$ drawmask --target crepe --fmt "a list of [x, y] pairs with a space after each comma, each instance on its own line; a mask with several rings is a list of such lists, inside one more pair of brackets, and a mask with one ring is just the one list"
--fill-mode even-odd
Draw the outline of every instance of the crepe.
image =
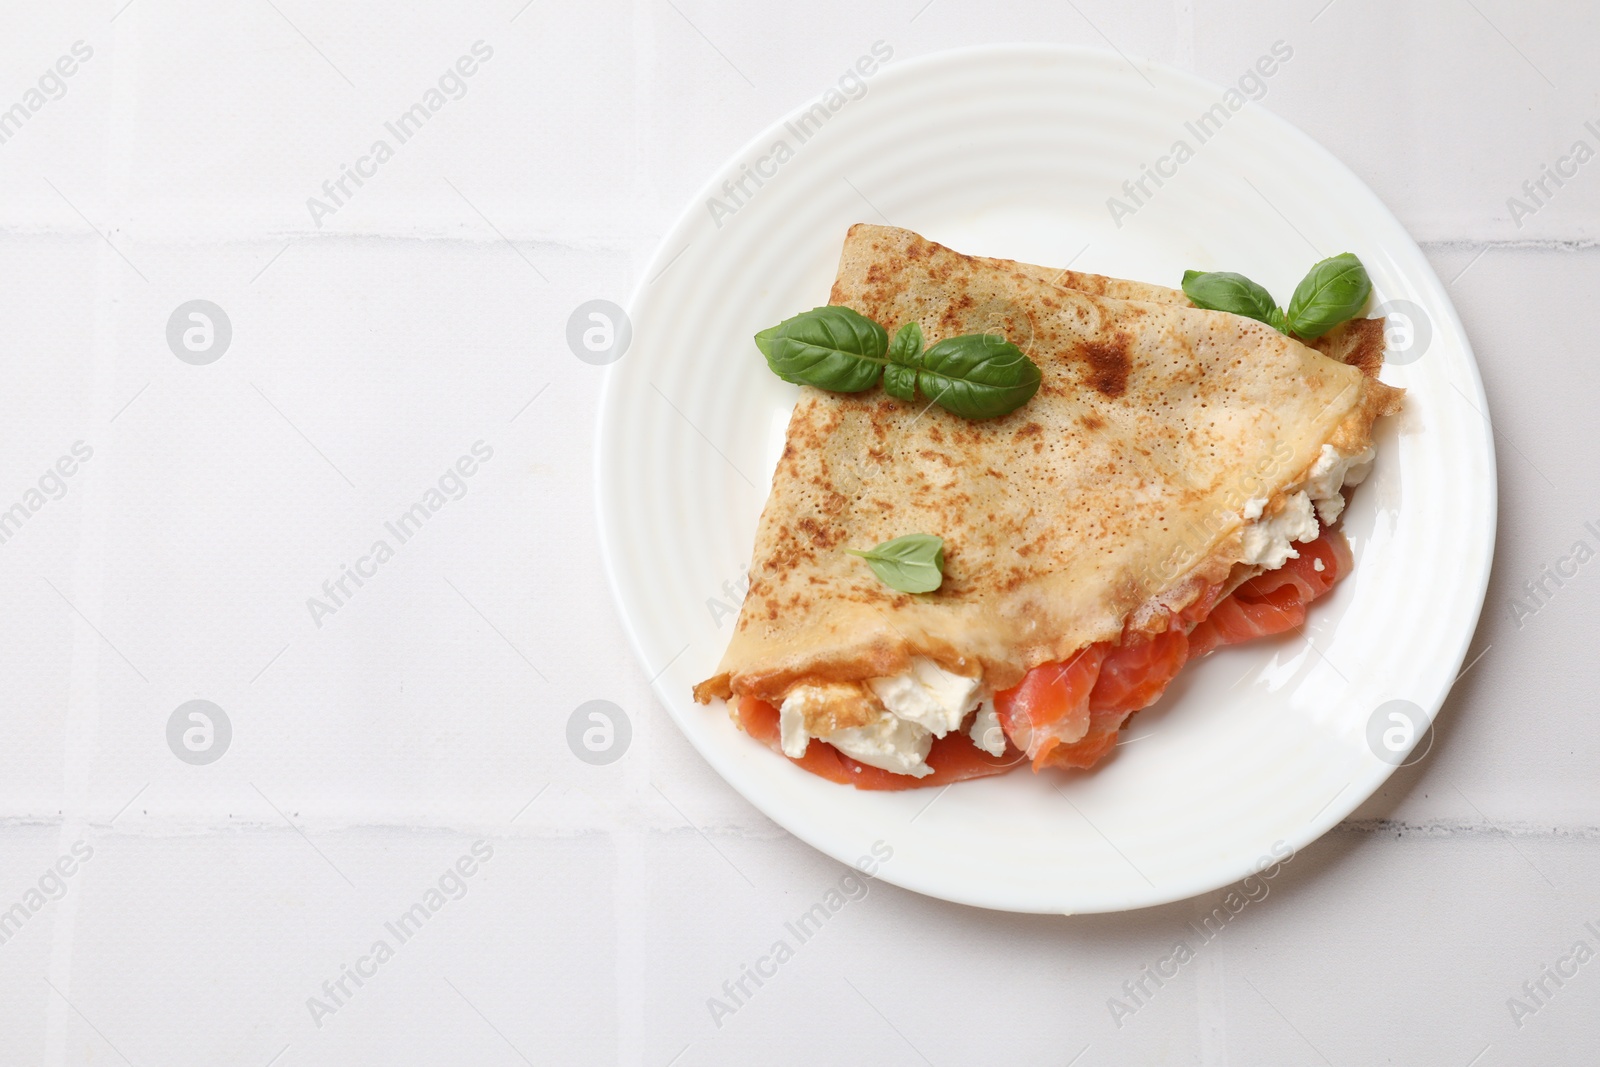
[[[732, 639], [715, 674], [695, 688], [699, 701], [746, 695], [776, 706], [799, 684], [861, 695], [833, 705], [831, 727], [853, 725], [874, 711], [866, 681], [904, 674], [922, 658], [995, 692], [1017, 685], [1030, 670], [1141, 627], [1157, 632], [1205, 591], [1240, 575], [1247, 509], [1270, 518], [1282, 506], [1284, 490], [1304, 481], [1327, 444], [1348, 455], [1368, 448], [1374, 418], [1397, 408], [1400, 393], [1371, 377], [1382, 354], [1381, 326], [1350, 326], [1325, 342], [1334, 359], [1251, 319], [1193, 308], [1178, 290], [958, 253], [899, 228], [856, 225], [847, 236], [829, 303], [851, 307], [893, 332], [904, 322], [919, 321], [928, 344], [965, 333], [1004, 333], [1040, 367], [1043, 381], [1032, 401], [998, 420], [970, 421], [924, 402], [896, 401], [878, 389], [841, 395], [803, 386], [755, 538], [750, 585]], [[884, 584], [846, 548], [863, 549], [914, 531], [939, 535], [945, 542], [945, 583], [932, 595], [904, 595]]]

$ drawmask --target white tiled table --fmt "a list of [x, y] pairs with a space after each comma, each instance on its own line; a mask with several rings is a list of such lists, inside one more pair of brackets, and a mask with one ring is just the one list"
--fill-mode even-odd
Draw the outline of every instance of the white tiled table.
[[[1592, 306], [1600, 277], [1600, 160], [1516, 220], [1506, 201], [1600, 122], [1600, 8], [1503, 0], [992, 3], [761, 5], [691, 0], [406, 5], [116, 2], [8, 8], [0, 37], [0, 109], [20, 101], [63, 56], [72, 58], [0, 145], [0, 510], [20, 501], [63, 456], [92, 451], [0, 548], [0, 906], [28, 913], [0, 947], [0, 1064], [258, 1065], [599, 1063], [1588, 1064], [1599, 1056], [1600, 963], [1587, 963], [1518, 1020], [1507, 1004], [1581, 938], [1599, 952], [1600, 790], [1596, 785], [1600, 562], [1590, 562], [1519, 626], [1509, 602], [1600, 519]], [[1228, 82], [1279, 38], [1296, 50], [1262, 103], [1320, 140], [1370, 183], [1427, 249], [1468, 324], [1499, 431], [1500, 544], [1472, 667], [1446, 705], [1434, 750], [1313, 848], [1135, 1012], [1115, 1020], [1107, 1004], [1217, 903], [1221, 894], [1132, 914], [1072, 919], [985, 914], [873, 883], [733, 1013], [715, 1020], [707, 1005], [845, 872], [758, 815], [705, 766], [662, 713], [626, 645], [597, 559], [591, 439], [601, 372], [566, 351], [566, 316], [585, 299], [624, 300], [661, 234], [704, 176], [771, 119], [828, 83], [877, 39], [900, 59], [979, 41], [1042, 40], [1114, 47]], [[307, 605], [478, 442], [492, 452], [447, 504], [317, 625]], [[320, 219], [306, 205], [481, 40], [460, 93]], [[604, 768], [578, 762], [563, 739], [570, 711], [594, 698], [621, 705], [634, 730], [628, 754]], [[234, 333], [223, 358], [201, 367], [176, 360], [164, 336], [173, 309], [198, 297], [224, 308]], [[193, 698], [223, 707], [234, 734], [223, 760], [191, 767], [168, 750], [167, 717]], [[402, 941], [388, 929], [444, 879], [437, 909]], [[394, 956], [361, 963], [381, 937]]]

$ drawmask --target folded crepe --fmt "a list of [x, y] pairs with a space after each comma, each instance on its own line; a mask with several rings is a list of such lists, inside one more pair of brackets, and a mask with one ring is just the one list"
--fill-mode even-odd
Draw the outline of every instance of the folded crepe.
[[[1339, 488], [1366, 473], [1374, 418], [1398, 409], [1400, 393], [1374, 377], [1382, 361], [1382, 320], [1356, 320], [1320, 339], [1318, 351], [1251, 319], [1193, 308], [1179, 290], [1008, 261], [962, 255], [905, 230], [857, 224], [846, 238], [830, 302], [857, 310], [890, 331], [916, 320], [929, 344], [966, 333], [1004, 334], [1039, 366], [1043, 381], [1032, 401], [1002, 418], [973, 422], [925, 402], [903, 403], [876, 389], [850, 395], [803, 387], [757, 531], [749, 590], [718, 672], [695, 688], [697, 700], [732, 699], [740, 724], [798, 761], [819, 757], [817, 737], [843, 755], [844, 779], [863, 785], [863, 765], [919, 785], [948, 777], [929, 753], [955, 752], [945, 738], [1015, 764], [1023, 753], [1039, 767], [1092, 735], [1103, 742], [1110, 719], [1093, 720], [1088, 693], [1117, 657], [1189, 659], [1188, 640], [1228, 595], [1300, 559], [1312, 597], [1348, 567], [1348, 551], [1331, 524], [1345, 504]], [[900, 594], [851, 553], [909, 533], [931, 533], [944, 539], [944, 582], [932, 595]], [[1052, 665], [1068, 722], [1055, 722], [1015, 695]], [[1136, 685], [1112, 704], [1154, 700]], [[1332, 539], [1337, 546], [1305, 554], [1296, 546]], [[970, 740], [955, 737], [976, 710]]]

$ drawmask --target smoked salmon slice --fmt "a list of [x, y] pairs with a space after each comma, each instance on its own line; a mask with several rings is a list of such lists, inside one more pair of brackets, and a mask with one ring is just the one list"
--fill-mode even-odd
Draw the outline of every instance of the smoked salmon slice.
[[1176, 628], [1156, 635], [1135, 635], [1119, 646], [1106, 645], [1098, 676], [1089, 698], [1090, 721], [1087, 733], [1077, 742], [1061, 745], [1048, 753], [1042, 765], [1082, 769], [1094, 766], [1114, 746], [1122, 725], [1132, 713], [1154, 703], [1188, 659], [1188, 636], [1182, 628]]
[[[1295, 630], [1305, 623], [1307, 604], [1328, 592], [1350, 569], [1354, 557], [1341, 531], [1326, 528], [1314, 542], [1296, 546], [1300, 556], [1240, 584], [1230, 595], [1218, 598], [1222, 585], [1211, 585], [1191, 606], [1171, 616], [1171, 628], [1158, 634], [1125, 634], [1120, 643], [1102, 642], [1085, 647], [1070, 660], [1032, 668], [1017, 687], [996, 693], [993, 700], [1008, 745], [999, 757], [977, 748], [962, 729], [933, 740], [927, 762], [934, 772], [919, 779], [863, 764], [814, 737], [801, 758], [786, 757], [803, 769], [834, 782], [868, 790], [898, 790], [939, 785], [1006, 772], [1028, 760], [1036, 772], [1046, 767], [1092, 768], [1111, 751], [1128, 716], [1155, 702], [1185, 664], [1222, 646]], [[737, 722], [754, 738], [782, 755], [779, 709], [755, 698], [741, 697], [737, 705]]]
[[1090, 697], [1095, 687], [1106, 652], [1105, 644], [1094, 644], [1078, 652], [1070, 661], [1042, 665], [1029, 672], [1018, 686], [995, 694], [995, 706], [1003, 730], [1009, 740], [1028, 755], [1036, 771], [1047, 764], [1051, 751], [1059, 745], [1077, 743], [1088, 734], [1091, 724]]
[[[1172, 628], [1155, 636], [1125, 635], [1121, 644], [1100, 643], [1085, 651], [1099, 650], [1100, 661], [1084, 708], [1064, 700], [1062, 684], [1054, 683], [1062, 664], [1046, 664], [1031, 670], [1019, 687], [996, 696], [1001, 722], [1010, 740], [1031, 755], [1035, 771], [1047, 766], [1089, 768], [1114, 748], [1118, 733], [1129, 715], [1155, 702], [1185, 663], [1221, 646], [1299, 629], [1305, 622], [1307, 604], [1327, 592], [1352, 565], [1351, 549], [1340, 531], [1324, 530], [1315, 541], [1298, 547], [1299, 557], [1245, 582], [1226, 597], [1217, 600], [1221, 585], [1212, 586], [1193, 604], [1172, 618]], [[1040, 719], [1053, 724], [1058, 743], [1032, 746], [1029, 726]]]
[[[1083, 706], [1087, 713], [1081, 736], [1063, 737], [1059, 744], [1042, 747], [1034, 758], [1034, 770], [1047, 766], [1086, 768], [1095, 765], [1114, 745], [1120, 728], [1129, 715], [1154, 702], [1188, 659], [1188, 635], [1180, 628], [1153, 635], [1131, 635], [1121, 644], [1100, 643], [1090, 647], [1099, 657], [1098, 670]], [[1032, 671], [1017, 689], [996, 696], [996, 708], [1004, 707], [1002, 697], [1011, 705], [1010, 717], [1002, 710], [1001, 723], [1018, 725], [1037, 719], [1041, 713], [1033, 703], [1049, 693], [1039, 683], [1051, 677], [1058, 665], [1045, 665]]]
[[1129, 713], [1142, 709], [1157, 699], [1188, 658], [1188, 635], [1181, 629], [1174, 629], [1151, 636], [1140, 635], [1108, 650], [1090, 698], [1090, 712]]
[[1241, 596], [1238, 591], [1221, 601], [1208, 617], [1199, 624], [1191, 635], [1192, 656], [1198, 657], [1218, 647], [1294, 630], [1301, 626], [1305, 619], [1305, 602], [1297, 588], [1291, 585], [1281, 587], [1261, 596]]
[[1281, 567], [1248, 580], [1216, 605], [1190, 634], [1190, 658], [1196, 658], [1218, 647], [1299, 629], [1305, 622], [1307, 604], [1325, 594], [1350, 569], [1353, 559], [1348, 543], [1339, 530], [1326, 530], [1312, 543], [1297, 546], [1299, 558], [1290, 559]]

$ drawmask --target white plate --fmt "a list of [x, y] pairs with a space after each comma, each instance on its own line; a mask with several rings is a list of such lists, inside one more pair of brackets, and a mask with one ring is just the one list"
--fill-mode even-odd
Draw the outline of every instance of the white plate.
[[[1223, 89], [1181, 73], [1083, 49], [1021, 46], [976, 48], [884, 65], [804, 143], [781, 121], [754, 139], [697, 195], [659, 249], [632, 299], [633, 345], [607, 375], [597, 437], [598, 505], [604, 557], [631, 640], [660, 698], [691, 742], [732, 786], [791, 833], [847, 864], [883, 843], [894, 852], [878, 876], [920, 893], [994, 909], [1075, 913], [1128, 909], [1185, 898], [1245, 878], [1273, 851], [1308, 844], [1368, 797], [1394, 769], [1368, 746], [1369, 720], [1389, 700], [1411, 701], [1432, 719], [1458, 671], [1483, 601], [1495, 532], [1495, 466], [1479, 376], [1457, 316], [1422, 253], [1371, 191], [1320, 146], [1253, 103], [1228, 116], [1203, 144], [1187, 125], [1223, 99]], [[937, 790], [861, 793], [806, 774], [736, 730], [721, 708], [694, 705], [689, 687], [713, 673], [733, 624], [714, 609], [740, 582], [796, 390], [770, 374], [750, 338], [759, 329], [826, 301], [845, 229], [856, 221], [890, 221], [962, 251], [1177, 285], [1185, 268], [1240, 270], [1284, 300], [1313, 261], [1345, 250], [1359, 254], [1375, 281], [1375, 303], [1410, 301], [1415, 338], [1382, 375], [1408, 391], [1404, 413], [1381, 424], [1377, 471], [1355, 494], [1346, 526], [1358, 561], [1352, 575], [1312, 609], [1308, 639], [1280, 639], [1224, 650], [1185, 670], [1161, 703], [1135, 716], [1115, 757], [1091, 773], [1030, 775], [1026, 770]], [[718, 220], [707, 201], [757, 165], [771, 177]], [[1121, 186], [1156, 164], [1175, 175], [1136, 206]], [[1181, 138], [1195, 151], [1180, 167], [1160, 162]], [[1106, 200], [1116, 194], [1137, 211], [1114, 224]], [[779, 165], [773, 151], [781, 140], [793, 153]]]

